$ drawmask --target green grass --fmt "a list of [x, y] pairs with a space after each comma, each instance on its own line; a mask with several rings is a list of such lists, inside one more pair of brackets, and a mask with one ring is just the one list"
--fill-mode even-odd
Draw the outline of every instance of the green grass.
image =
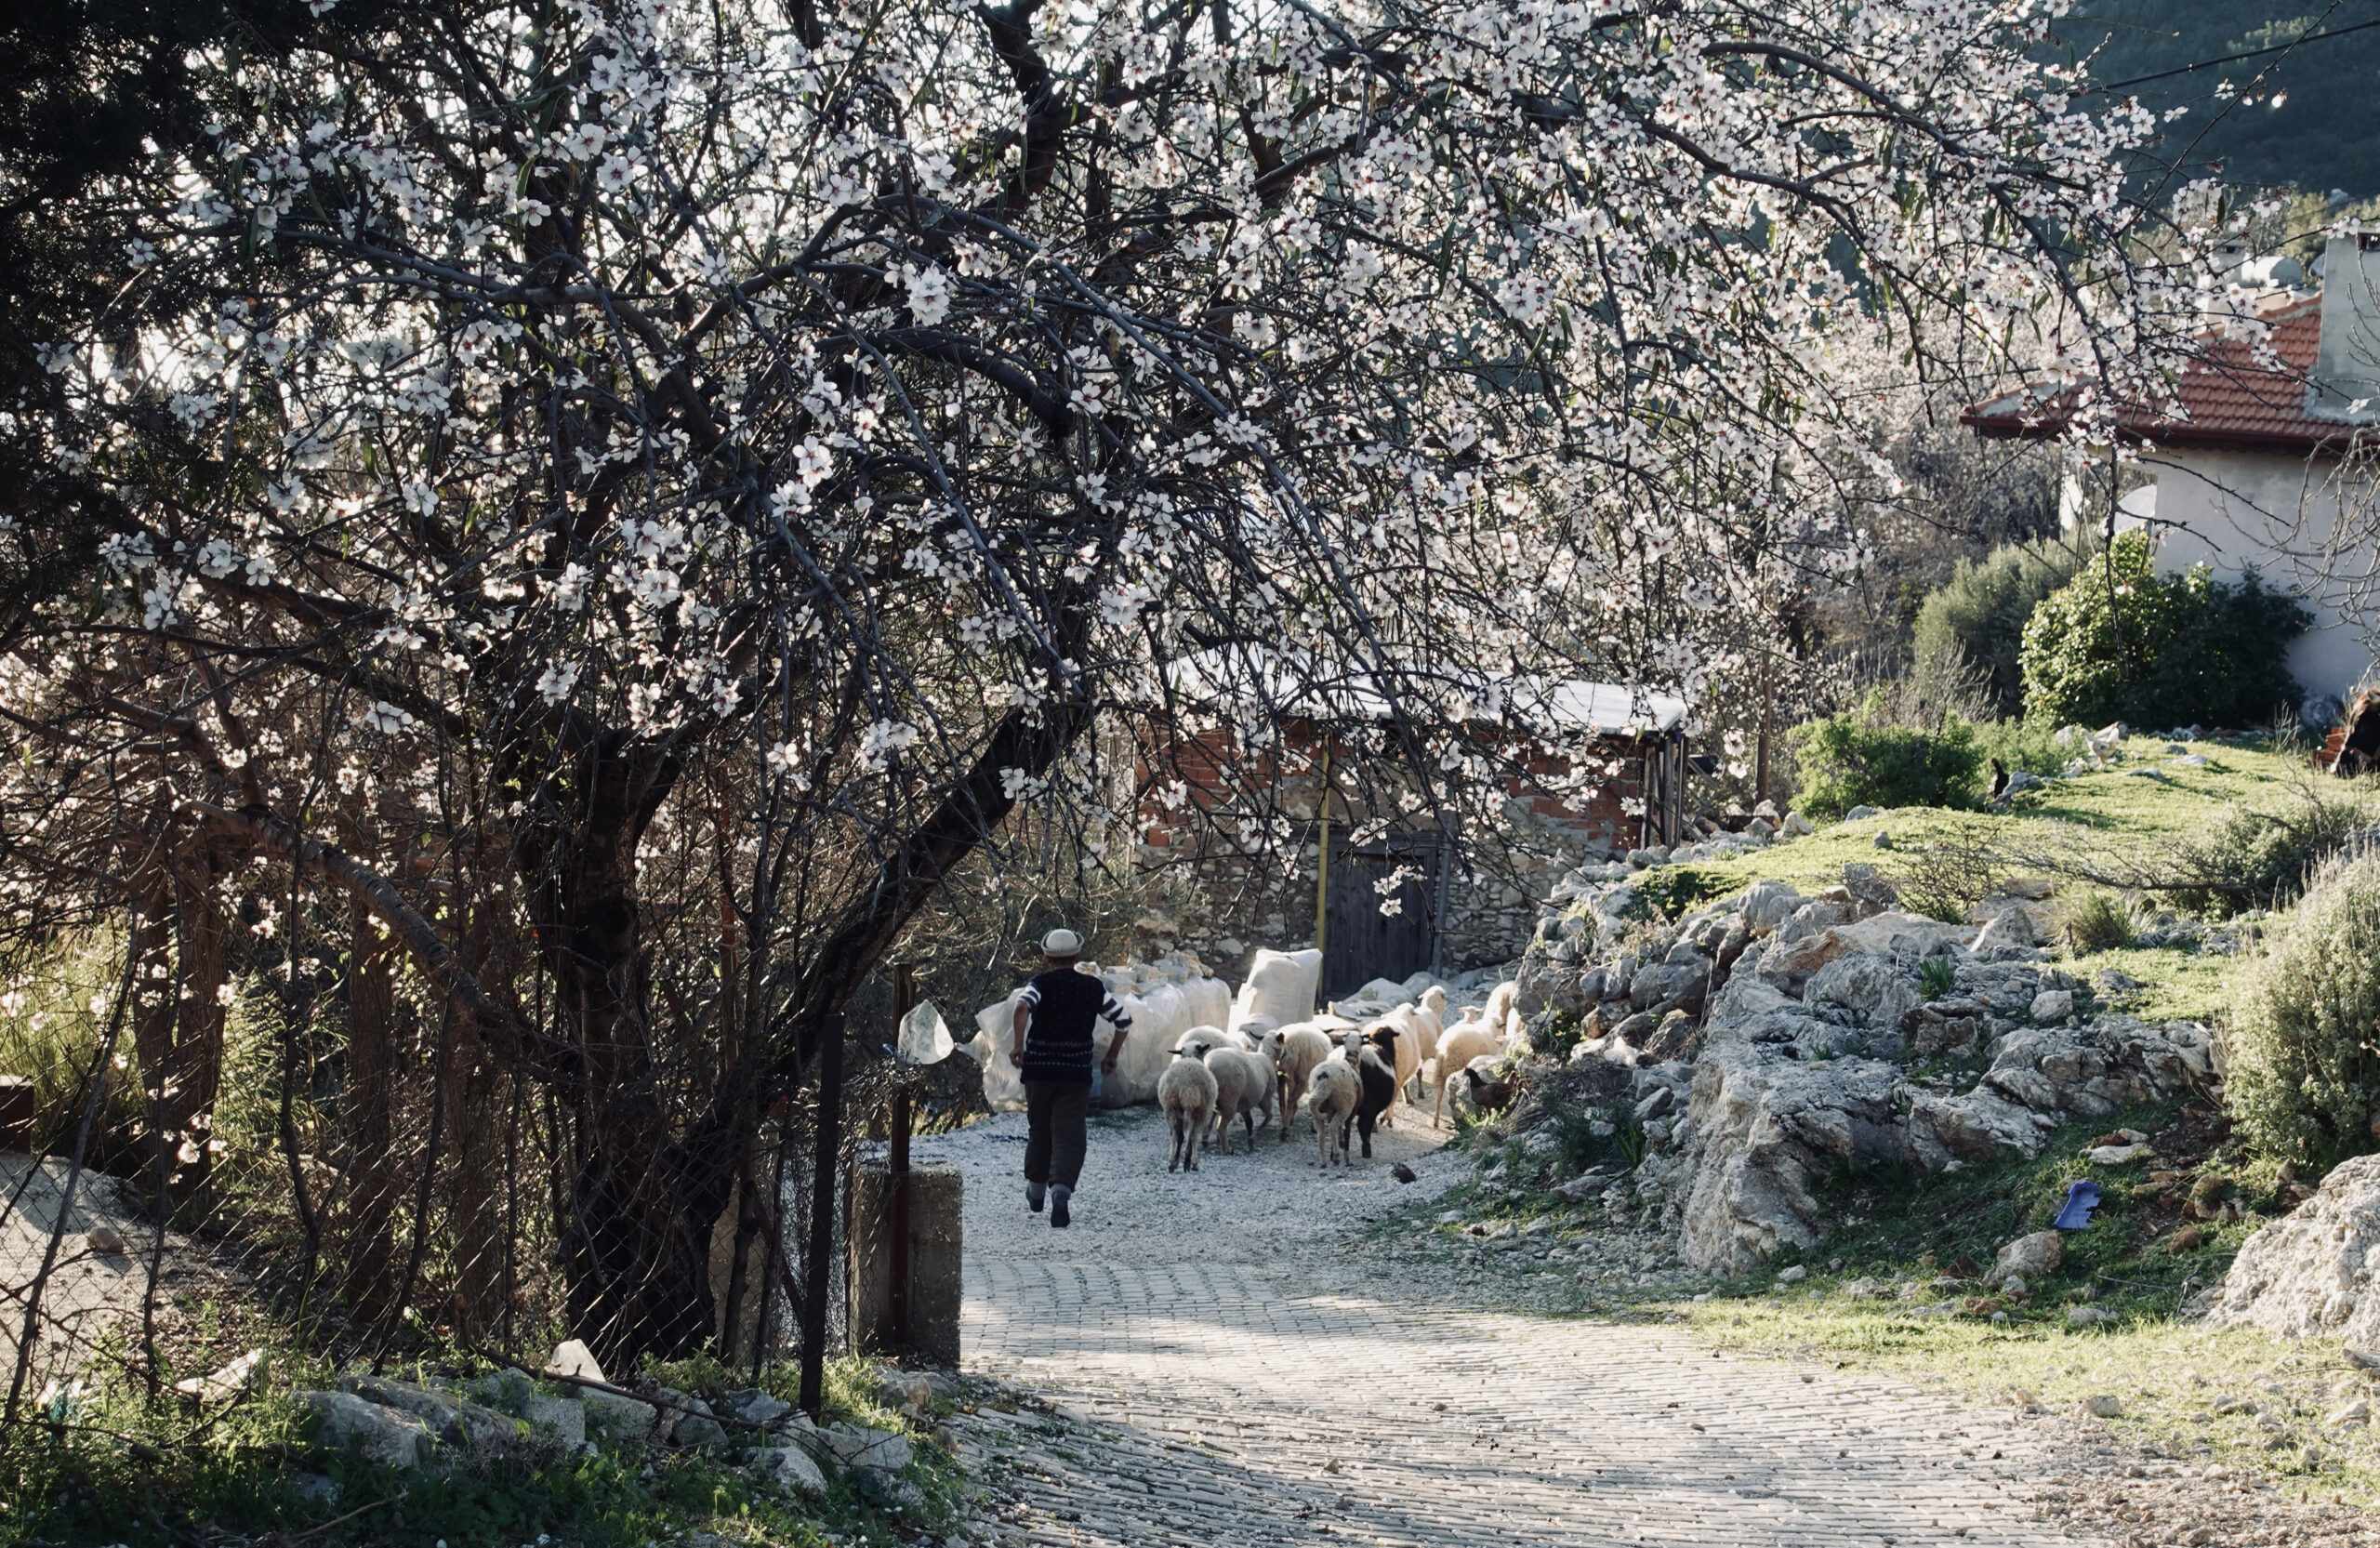
[[[828, 1543], [888, 1545], [954, 1519], [962, 1485], [955, 1462], [936, 1446], [919, 1443], [906, 1478], [926, 1501], [924, 1519], [903, 1528], [849, 1477], [837, 1478], [823, 1501], [788, 1501], [758, 1487], [734, 1464], [735, 1454], [625, 1451], [403, 1472], [362, 1466], [310, 1439], [310, 1421], [289, 1395], [298, 1388], [333, 1386], [333, 1372], [287, 1356], [270, 1388], [202, 1423], [170, 1408], [153, 1409], [126, 1386], [97, 1386], [59, 1409], [59, 1427], [21, 1426], [0, 1449], [0, 1548], [55, 1541], [123, 1543], [134, 1548], [181, 1544], [227, 1531], [251, 1536], [276, 1532], [311, 1543], [390, 1545], [395, 1548], [532, 1542], [543, 1532], [577, 1548], [635, 1548], [699, 1528], [749, 1543], [820, 1548]], [[866, 1362], [849, 1359], [829, 1365], [826, 1417], [900, 1430], [904, 1420], [877, 1403]], [[749, 1384], [748, 1374], [696, 1359], [652, 1368], [655, 1378], [704, 1396]], [[308, 1474], [326, 1475], [338, 1485], [337, 1503], [309, 1502], [294, 1487]], [[792, 1366], [767, 1368], [759, 1384], [789, 1397], [799, 1379]]]
[[[2014, 855], [2059, 855], [2080, 841], [2148, 855], [2173, 838], [2198, 833], [2237, 803], [2278, 805], [2307, 773], [2302, 754], [2268, 752], [2246, 743], [2189, 743], [2188, 750], [2209, 757], [2207, 768], [2175, 767], [2162, 742], [2137, 737], [2122, 745], [2122, 761], [2112, 767], [2020, 792], [2007, 814], [1907, 807], [1858, 822], [1827, 825], [1814, 834], [1726, 859], [1670, 867], [1695, 872], [1703, 896], [1736, 891], [1756, 880], [1776, 878], [1806, 890], [1837, 884], [1846, 863], [1868, 864], [1888, 874], [1909, 864], [1909, 852], [1929, 843], [1979, 843]], [[2122, 772], [2130, 768], [2157, 768], [2155, 779]], [[1877, 835], [1889, 835], [1894, 850], [1878, 850]]]
[[[2094, 1394], [2121, 1396], [2125, 1413], [2109, 1423], [2122, 1439], [2171, 1455], [2277, 1471], [2301, 1491], [2380, 1500], [2380, 1449], [2368, 1427], [2322, 1428], [2321, 1418], [2354, 1396], [2380, 1398], [2372, 1378], [2345, 1360], [2335, 1340], [2276, 1338], [2254, 1330], [2206, 1329], [2176, 1316], [2199, 1292], [2220, 1282], [2241, 1243], [2269, 1216], [2286, 1211], [2272, 1166], [2253, 1162], [2211, 1105], [2139, 1109], [2058, 1131], [2040, 1157], [1933, 1175], [1896, 1168], [1840, 1175], [1827, 1192], [1841, 1227], [1809, 1250], [1778, 1254], [1754, 1276], [1718, 1286], [1709, 1301], [1672, 1302], [1665, 1309], [1722, 1346], [1823, 1357], [1841, 1367], [1933, 1382], [1974, 1402], [2037, 1404], [2070, 1411]], [[1975, 1278], [2007, 1240], [2048, 1227], [2071, 1182], [2086, 1175], [2105, 1190], [2090, 1228], [2065, 1235], [2065, 1260], [2017, 1300], [1992, 1293]], [[2153, 1171], [2143, 1161], [2114, 1169], [2091, 1165], [2082, 1153], [2102, 1131], [2129, 1127], [2149, 1133], [2160, 1158], [2186, 1164]], [[2250, 1396], [2277, 1409], [2279, 1428], [2261, 1427], [2254, 1414], [2215, 1416], [2224, 1396]], [[2187, 1207], [2201, 1178], [2200, 1197], [2236, 1217], [2195, 1223]], [[2083, 1304], [2112, 1314], [2114, 1320], [2079, 1328], [2068, 1313]], [[1879, 1299], [1853, 1299], [1845, 1289], [1863, 1277], [1884, 1287]], [[2182, 1230], [2203, 1232], [2203, 1243], [2178, 1252], [2168, 1250]], [[1777, 1277], [1798, 1264], [1810, 1277], [1788, 1286]], [[1929, 1287], [1937, 1274], [1964, 1281], [1937, 1291]]]

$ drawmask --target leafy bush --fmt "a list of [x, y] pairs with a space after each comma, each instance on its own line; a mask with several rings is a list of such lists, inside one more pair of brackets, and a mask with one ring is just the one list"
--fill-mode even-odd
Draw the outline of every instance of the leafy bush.
[[2012, 717], [1975, 726], [1976, 742], [1987, 761], [1996, 758], [2008, 769], [2045, 776], [2058, 774], [2074, 757], [2073, 749], [2056, 742], [2056, 727], [2041, 720], [2029, 720]]
[[2143, 725], [2248, 725], [2267, 717], [2276, 705], [2294, 706], [2301, 695], [2282, 662], [2286, 645], [2310, 625], [2310, 615], [2295, 600], [2266, 589], [2253, 572], [2239, 585], [2216, 582], [2202, 564], [2179, 576], [2156, 574], [2152, 542], [2138, 531], [2120, 534], [2110, 552], [2092, 561], [2069, 583], [2042, 602], [2026, 626], [2020, 653], [2027, 719], [2048, 724], [2097, 724], [2119, 720]]
[[1804, 723], [1789, 733], [1802, 776], [1802, 810], [1817, 816], [1838, 817], [1855, 806], [1964, 805], [1972, 801], [1984, 756], [1970, 723], [1951, 716], [1938, 733], [1881, 722], [1862, 710]]
[[2065, 909], [2065, 925], [2072, 951], [2077, 955], [2129, 947], [2135, 943], [2135, 932], [2132, 920], [2121, 902], [2103, 892], [2089, 892], [2073, 900]]
[[2235, 808], [2204, 832], [2183, 839], [2175, 847], [2174, 877], [2186, 884], [2167, 893], [2178, 906], [2219, 917], [2274, 904], [2304, 889], [2318, 866], [2380, 817], [2368, 786], [2307, 781], [2296, 787], [2294, 801], [2277, 810]]
[[2224, 1098], [2236, 1122], [2256, 1148], [2269, 1156], [2322, 1168], [2375, 1147], [2371, 1123], [2380, 1102], [2380, 1059], [2373, 1031], [2380, 1023], [2380, 853], [2362, 848], [2340, 854], [2323, 867], [2295, 910], [2262, 950], [2245, 962], [2237, 975]]
[[2026, 623], [2041, 602], [2069, 581], [2086, 559], [2086, 552], [2058, 544], [2003, 546], [1980, 562], [1962, 561], [1945, 586], [1924, 598], [1914, 622], [1913, 648], [1920, 662], [1959, 659], [1979, 671], [1981, 690], [1998, 715], [2015, 715], [2022, 703], [2021, 642]]

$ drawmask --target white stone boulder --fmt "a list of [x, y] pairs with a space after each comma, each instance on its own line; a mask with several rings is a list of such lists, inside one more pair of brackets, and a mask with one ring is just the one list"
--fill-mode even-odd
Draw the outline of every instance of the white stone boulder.
[[2006, 1243], [1998, 1251], [1992, 1267], [1985, 1276], [1987, 1285], [2003, 1286], [2014, 1277], [2031, 1282], [2055, 1270], [2063, 1262], [2064, 1234], [2054, 1229], [2031, 1233]]
[[1835, 1005], [1852, 1011], [1871, 1029], [1897, 1030], [1904, 1015], [1922, 1002], [1919, 991], [1890, 958], [1864, 952], [1837, 958], [1812, 975], [1804, 989], [1803, 1001], [1808, 1006]]
[[297, 1402], [315, 1418], [317, 1437], [325, 1444], [348, 1449], [366, 1463], [402, 1469], [415, 1468], [429, 1457], [437, 1440], [431, 1427], [414, 1415], [346, 1392], [302, 1391], [294, 1395]]
[[2338, 1337], [2362, 1348], [2380, 1344], [2380, 1154], [2347, 1159], [2332, 1170], [2313, 1195], [2288, 1216], [2259, 1228], [2241, 1249], [2205, 1318], [2214, 1326], [2254, 1326], [2282, 1334]]
[[769, 1448], [760, 1452], [750, 1464], [750, 1470], [757, 1479], [785, 1495], [815, 1498], [825, 1495], [828, 1487], [827, 1480], [816, 1462], [800, 1447], [788, 1445]]

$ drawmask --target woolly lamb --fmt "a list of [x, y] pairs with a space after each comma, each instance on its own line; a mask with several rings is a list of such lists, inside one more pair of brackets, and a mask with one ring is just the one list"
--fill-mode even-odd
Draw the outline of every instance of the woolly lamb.
[[1490, 1031], [1485, 1021], [1465, 1021], [1448, 1031], [1440, 1043], [1436, 1065], [1436, 1096], [1434, 1103], [1433, 1128], [1441, 1127], [1449, 1085], [1474, 1060], [1484, 1056], [1500, 1056], [1505, 1048], [1502, 1039]]
[[1376, 1042], [1384, 1032], [1391, 1039], [1383, 1048], [1383, 1059], [1392, 1065], [1399, 1092], [1415, 1091], [1411, 1083], [1418, 1078], [1421, 1063], [1420, 1016], [1416, 1005], [1405, 1004], [1368, 1025], [1363, 1030], [1367, 1039]]
[[1215, 1077], [1198, 1058], [1177, 1053], [1158, 1079], [1158, 1103], [1165, 1115], [1170, 1139], [1168, 1172], [1186, 1167], [1187, 1171], [1198, 1171], [1197, 1144], [1212, 1122], [1218, 1105], [1218, 1085]]
[[1318, 1166], [1329, 1166], [1334, 1147], [1339, 1164], [1346, 1166], [1349, 1142], [1349, 1125], [1362, 1095], [1362, 1086], [1354, 1065], [1335, 1057], [1317, 1062], [1309, 1075], [1307, 1095], [1310, 1112], [1317, 1127]]
[[1434, 985], [1423, 992], [1417, 1006], [1416, 1021], [1420, 1035], [1420, 1058], [1426, 1063], [1435, 1057], [1436, 1046], [1443, 1034], [1448, 999], [1444, 986]]
[[1306, 1023], [1282, 1028], [1275, 1035], [1278, 1039], [1277, 1064], [1281, 1078], [1283, 1131], [1285, 1142], [1300, 1099], [1306, 1094], [1312, 1070], [1329, 1056], [1333, 1043], [1323, 1030]]
[[1245, 1124], [1250, 1153], [1255, 1148], [1255, 1131], [1261, 1121], [1271, 1121], [1279, 1105], [1276, 1068], [1260, 1055], [1216, 1040], [1224, 1035], [1218, 1033], [1211, 1038], [1186, 1036], [1179, 1051], [1184, 1058], [1200, 1058], [1216, 1081], [1218, 1092], [1215, 1110], [1216, 1142], [1222, 1152], [1228, 1153], [1228, 1128], [1236, 1118]]

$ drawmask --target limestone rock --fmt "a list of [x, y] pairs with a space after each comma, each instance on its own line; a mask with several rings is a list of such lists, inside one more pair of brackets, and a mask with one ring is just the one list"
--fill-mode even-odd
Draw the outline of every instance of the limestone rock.
[[112, 1224], [102, 1223], [92, 1227], [86, 1235], [86, 1244], [92, 1253], [104, 1256], [123, 1256], [128, 1252], [127, 1242], [121, 1231]]
[[266, 1351], [259, 1348], [250, 1350], [204, 1378], [187, 1378], [176, 1383], [176, 1392], [186, 1401], [202, 1406], [220, 1406], [246, 1395], [261, 1378], [266, 1369]]
[[654, 1406], [633, 1397], [590, 1388], [579, 1389], [584, 1409], [588, 1440], [621, 1446], [641, 1445], [652, 1436], [658, 1424], [659, 1412]]
[[1805, 900], [1792, 886], [1783, 881], [1765, 880], [1752, 883], [1739, 899], [1739, 916], [1748, 928], [1756, 933], [1773, 931], [1804, 904]]
[[573, 1449], [584, 1444], [587, 1438], [587, 1407], [579, 1400], [531, 1393], [522, 1402], [522, 1416], [535, 1433]]
[[745, 1424], [764, 1428], [772, 1428], [793, 1409], [793, 1406], [760, 1388], [747, 1388], [728, 1394], [718, 1406], [717, 1412]]
[[824, 1473], [809, 1455], [797, 1446], [771, 1447], [760, 1452], [750, 1465], [754, 1476], [782, 1494], [818, 1497], [826, 1494], [828, 1485]]
[[1890, 959], [1863, 952], [1836, 958], [1810, 977], [1802, 994], [1805, 1005], [1834, 1004], [1854, 1011], [1871, 1028], [1897, 1029], [1904, 1015], [1921, 1001], [1917, 989], [1894, 965]]
[[560, 1378], [575, 1378], [601, 1383], [607, 1380], [600, 1365], [587, 1344], [576, 1339], [562, 1341], [555, 1348], [545, 1368], [545, 1375]]
[[2055, 1270], [2062, 1261], [2064, 1247], [2063, 1234], [2056, 1230], [2046, 1230], [2021, 1237], [2003, 1246], [1996, 1255], [1994, 1264], [1985, 1277], [1987, 1284], [2000, 1286], [2016, 1277], [2033, 1281]]
[[664, 1387], [654, 1389], [654, 1396], [661, 1414], [656, 1425], [656, 1437], [678, 1449], [725, 1447], [728, 1436], [704, 1400], [675, 1389]]
[[[2085, 1399], [2083, 1405], [2084, 1410], [2092, 1416], [2101, 1418], [2120, 1418], [2123, 1412], [2123, 1406], [2120, 1396], [2110, 1394], [2094, 1395]], [[2078, 1306], [2077, 1311], [2092, 1309]]]
[[1816, 1065], [1787, 1058], [1740, 1037], [1707, 1049], [1698, 1064], [1688, 1115], [1693, 1137], [1659, 1178], [1681, 1226], [1679, 1254], [1697, 1271], [1745, 1273], [1779, 1248], [1811, 1246], [1826, 1226], [1818, 1191], [1825, 1177], [1845, 1160], [1904, 1159], [1907, 1144], [1897, 1124], [1897, 1067], [1877, 1060], [1841, 1059]]
[[2030, 1014], [2034, 1022], [2042, 1024], [2062, 1022], [2073, 1013], [2074, 997], [2071, 991], [2061, 989], [2046, 989], [2036, 995], [2030, 1007]]
[[1756, 971], [1762, 979], [1787, 995], [1799, 995], [1811, 976], [1828, 964], [1857, 950], [1855, 944], [1832, 927], [1815, 933], [1788, 938], [1782, 926], [1776, 940], [1764, 952]]
[[895, 1473], [907, 1466], [913, 1456], [910, 1442], [899, 1433], [843, 1423], [831, 1426], [820, 1432], [823, 1441], [841, 1467]]
[[2312, 1196], [2289, 1215], [2259, 1229], [2242, 1245], [2206, 1317], [2215, 1326], [2254, 1325], [2281, 1334], [2339, 1337], [2353, 1344], [2369, 1345], [2380, 1340], [2380, 1155], [2365, 1155], [2338, 1164]]
[[346, 1392], [307, 1391], [294, 1394], [297, 1402], [314, 1415], [317, 1436], [325, 1444], [349, 1449], [367, 1463], [403, 1469], [417, 1466], [428, 1455], [436, 1439], [430, 1426], [415, 1416]]
[[520, 1450], [523, 1437], [520, 1424], [509, 1416], [449, 1392], [402, 1382], [366, 1376], [350, 1376], [341, 1380], [342, 1388], [370, 1402], [412, 1415], [423, 1422], [443, 1444], [477, 1455], [509, 1455]]

